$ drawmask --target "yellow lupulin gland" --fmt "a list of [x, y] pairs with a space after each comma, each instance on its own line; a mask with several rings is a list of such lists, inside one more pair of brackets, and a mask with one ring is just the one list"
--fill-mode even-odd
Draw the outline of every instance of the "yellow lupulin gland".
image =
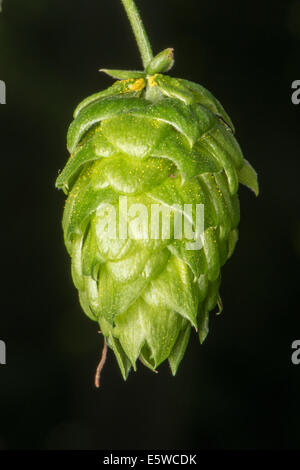
[[158, 74], [156, 74], [148, 78], [148, 83], [150, 87], [152, 87], [157, 86], [157, 82], [156, 84], [155, 80]]
[[139, 91], [143, 90], [144, 87], [145, 89], [145, 80], [142, 78], [141, 78], [137, 80], [129, 87], [130, 91]]

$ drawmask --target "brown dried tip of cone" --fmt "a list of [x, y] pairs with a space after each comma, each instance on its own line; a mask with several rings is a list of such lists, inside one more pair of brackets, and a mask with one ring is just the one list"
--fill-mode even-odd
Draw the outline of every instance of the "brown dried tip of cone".
[[102, 351], [101, 358], [96, 370], [95, 377], [95, 386], [96, 388], [100, 388], [100, 378], [103, 367], [104, 367], [107, 355], [107, 344], [104, 338], [104, 343]]

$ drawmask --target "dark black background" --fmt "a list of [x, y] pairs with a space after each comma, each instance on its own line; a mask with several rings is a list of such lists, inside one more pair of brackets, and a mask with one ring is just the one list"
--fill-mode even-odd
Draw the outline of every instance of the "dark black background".
[[223, 269], [222, 296], [225, 310], [221, 317], [212, 316], [210, 334], [202, 347], [194, 334], [176, 378], [172, 378], [167, 365], [163, 365], [157, 375], [142, 367], [124, 383], [111, 353], [102, 376], [102, 387], [98, 392], [93, 386], [93, 375], [100, 354], [101, 342], [96, 325], [82, 314], [70, 274], [70, 263], [63, 244], [61, 225], [64, 196], [54, 189], [55, 178], [67, 159], [65, 140], [73, 109], [82, 98], [109, 85], [111, 79], [97, 72], [100, 67], [137, 68], [140, 62], [136, 46], [119, 0], [4, 0], [0, 21], [0, 78], [7, 84], [7, 104], [0, 107], [1, 197], [1, 273], [0, 338], [7, 343], [7, 366], [0, 366], [0, 449], [125, 449], [170, 448], [227, 449], [300, 448], [300, 367], [291, 363], [291, 343], [300, 337], [299, 282], [300, 232], [299, 205], [299, 108], [291, 103], [291, 82], [300, 78], [299, 62], [300, 44], [300, 0], [137, 0], [156, 53], [166, 47], [175, 47], [176, 63], [171, 75], [199, 82], [211, 90], [221, 101], [236, 125], [238, 138], [246, 157], [258, 171], [261, 190], [258, 200], [245, 187], [240, 189], [241, 207], [240, 240], [234, 256]]

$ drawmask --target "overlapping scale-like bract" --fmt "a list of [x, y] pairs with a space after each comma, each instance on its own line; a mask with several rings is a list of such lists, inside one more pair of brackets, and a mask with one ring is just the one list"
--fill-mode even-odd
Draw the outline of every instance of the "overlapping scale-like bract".
[[[202, 343], [207, 335], [209, 313], [218, 304], [221, 310], [219, 292], [221, 267], [232, 254], [238, 237], [239, 212], [238, 187], [240, 181], [258, 193], [256, 173], [244, 158], [235, 137], [232, 122], [218, 101], [205, 88], [191, 82], [157, 74], [150, 77], [139, 76], [115, 82], [113, 86], [84, 100], [76, 110], [68, 134], [68, 148], [71, 156], [57, 180], [57, 187], [62, 188], [68, 196], [63, 217], [63, 227], [66, 245], [72, 260], [72, 275], [84, 311], [92, 319], [98, 322], [108, 344], [114, 351], [124, 378], [132, 366], [135, 370], [138, 357], [148, 367], [154, 370], [167, 358], [175, 375], [188, 343], [191, 328], [197, 329]], [[119, 221], [133, 204], [141, 204], [150, 210], [154, 203], [168, 208], [172, 218], [184, 204], [204, 204], [204, 227], [201, 250], [188, 250], [186, 238], [177, 239], [171, 231], [169, 238], [158, 237], [141, 239], [113, 237], [104, 228], [108, 218], [114, 214]], [[110, 215], [108, 208], [115, 208]]]

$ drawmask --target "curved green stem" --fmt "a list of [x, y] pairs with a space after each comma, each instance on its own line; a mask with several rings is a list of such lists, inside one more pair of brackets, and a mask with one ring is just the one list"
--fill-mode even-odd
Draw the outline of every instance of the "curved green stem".
[[138, 46], [141, 56], [144, 68], [146, 69], [153, 57], [152, 49], [146, 32], [139, 13], [137, 8], [133, 0], [121, 0], [125, 9], [133, 30]]

